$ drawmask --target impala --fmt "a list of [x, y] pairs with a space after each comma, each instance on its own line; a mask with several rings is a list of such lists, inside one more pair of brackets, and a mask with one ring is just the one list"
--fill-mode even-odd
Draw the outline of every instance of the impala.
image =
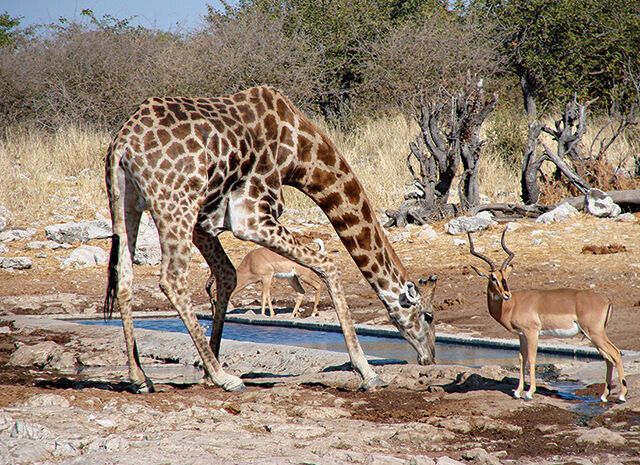
[[[270, 317], [275, 315], [272, 305], [271, 286], [274, 278], [286, 279], [294, 290], [298, 293], [292, 316], [297, 317], [301, 315], [300, 307], [305, 291], [300, 282], [307, 284], [313, 288], [315, 293], [315, 300], [311, 316], [317, 316], [319, 312], [317, 308], [323, 283], [312, 270], [296, 263], [264, 247], [260, 247], [251, 251], [246, 255], [237, 269], [237, 284], [229, 299], [231, 299], [248, 286], [258, 282], [262, 282], [262, 295], [261, 314], [266, 315], [265, 311], [267, 303], [270, 311]], [[323, 242], [319, 239], [315, 239], [321, 253], [325, 251]]]
[[485, 261], [491, 267], [487, 274], [472, 265], [475, 272], [488, 280], [487, 293], [487, 300], [489, 312], [494, 319], [509, 331], [519, 336], [520, 344], [520, 367], [519, 382], [513, 396], [520, 399], [524, 388], [525, 366], [529, 362], [530, 389], [524, 395], [525, 399], [530, 400], [536, 390], [535, 369], [537, 347], [539, 336], [546, 335], [561, 337], [571, 337], [581, 333], [591, 341], [606, 361], [606, 373], [605, 388], [600, 400], [606, 403], [612, 387], [614, 364], [617, 369], [621, 387], [619, 401], [624, 403], [627, 390], [620, 350], [607, 337], [605, 329], [611, 315], [612, 305], [606, 296], [592, 290], [581, 290], [566, 288], [521, 290], [512, 292], [509, 288], [507, 280], [510, 269], [509, 265], [515, 255], [505, 244], [506, 229], [502, 232], [501, 242], [502, 248], [509, 255], [498, 270], [493, 261], [475, 250], [471, 234], [467, 232], [471, 254]]

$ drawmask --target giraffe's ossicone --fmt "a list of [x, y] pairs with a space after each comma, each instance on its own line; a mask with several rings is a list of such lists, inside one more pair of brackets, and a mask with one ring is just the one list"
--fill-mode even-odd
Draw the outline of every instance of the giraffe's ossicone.
[[[109, 148], [106, 159], [106, 182], [113, 223], [113, 236], [105, 310], [109, 315], [116, 305], [122, 315], [131, 381], [142, 390], [153, 388], [139, 364], [134, 338], [131, 312], [133, 274], [132, 261], [142, 211], [148, 209], [158, 229], [162, 254], [160, 287], [183, 320], [203, 361], [205, 370], [212, 381], [228, 390], [243, 389], [240, 378], [223, 372], [217, 359], [228, 299], [236, 284], [236, 271], [217, 238], [222, 231], [231, 231], [236, 237], [268, 248], [315, 271], [326, 284], [339, 318], [353, 367], [362, 377], [362, 388], [367, 389], [384, 384], [369, 365], [359, 344], [344, 295], [339, 268], [325, 255], [300, 243], [278, 220], [283, 210], [281, 186], [290, 185], [310, 196], [325, 213], [356, 264], [384, 304], [392, 320], [402, 335], [416, 350], [420, 364], [433, 363], [435, 350], [431, 299], [436, 279], [417, 283], [427, 285], [422, 289], [410, 279], [384, 233], [360, 183], [331, 140], [283, 95], [270, 87], [256, 87], [229, 96], [210, 98], [165, 97], [147, 99], [119, 130]], [[215, 281], [214, 320], [212, 335], [208, 344], [191, 306], [187, 283], [192, 241], [212, 268], [207, 288]]]

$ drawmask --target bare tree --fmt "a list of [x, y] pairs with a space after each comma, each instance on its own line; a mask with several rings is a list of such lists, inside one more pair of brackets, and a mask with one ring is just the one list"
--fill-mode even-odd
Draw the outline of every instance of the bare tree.
[[[585, 194], [593, 187], [608, 189], [615, 170], [606, 161], [606, 152], [625, 129], [638, 122], [637, 104], [632, 104], [625, 113], [610, 114], [609, 121], [598, 130], [588, 152], [582, 150], [582, 140], [587, 128], [587, 119], [588, 107], [593, 101], [581, 103], [575, 97], [565, 107], [561, 117], [555, 123], [553, 128], [544, 125], [538, 121], [531, 122], [529, 126], [528, 139], [524, 154], [521, 182], [523, 202], [528, 205], [537, 204], [540, 199], [540, 188], [538, 184], [538, 175], [543, 162], [550, 161], [556, 165], [556, 180], [562, 173], [581, 194]], [[555, 151], [546, 144], [542, 143], [543, 151], [538, 154], [539, 139], [542, 132], [550, 135], [556, 144]], [[606, 128], [612, 128], [608, 137], [604, 136]]]
[[[465, 88], [457, 94], [448, 96], [447, 103], [437, 104], [433, 102], [422, 105], [417, 115], [420, 131], [415, 141], [411, 143], [407, 163], [416, 191], [405, 196], [405, 201], [398, 210], [386, 210], [386, 214], [390, 219], [386, 226], [403, 226], [408, 223], [422, 224], [431, 221], [451, 216], [460, 211], [465, 211], [479, 204], [478, 172], [480, 155], [484, 142], [479, 136], [481, 125], [497, 104], [497, 94], [493, 95], [490, 99], [486, 99], [482, 79], [474, 83], [468, 76]], [[450, 193], [461, 162], [463, 170], [458, 183], [459, 205], [455, 206], [448, 203]], [[412, 163], [412, 157], [418, 162], [419, 170], [415, 170]], [[443, 115], [449, 115], [443, 122]]]

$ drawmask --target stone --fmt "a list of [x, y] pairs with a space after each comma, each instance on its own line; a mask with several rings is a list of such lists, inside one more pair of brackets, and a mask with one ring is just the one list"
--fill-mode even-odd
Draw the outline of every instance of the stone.
[[597, 427], [586, 432], [579, 436], [576, 440], [577, 443], [586, 444], [602, 444], [614, 446], [624, 446], [628, 441], [620, 434], [603, 427]]
[[468, 232], [474, 232], [486, 229], [491, 225], [496, 224], [491, 213], [487, 211], [483, 211], [472, 217], [463, 216], [450, 220], [445, 226], [445, 231], [449, 234], [453, 235], [464, 234]]
[[483, 465], [499, 465], [501, 464], [500, 460], [496, 457], [492, 455], [485, 450], [481, 448], [476, 448], [471, 450], [463, 452], [462, 457], [463, 459], [471, 461], [476, 464]]
[[386, 455], [374, 453], [368, 456], [366, 463], [368, 465], [406, 465], [406, 460]]
[[54, 293], [56, 294], [32, 295], [23, 295], [0, 297], [0, 307], [10, 310], [15, 313], [33, 313], [37, 311], [41, 313], [52, 313], [47, 309], [57, 309], [56, 313], [76, 313], [80, 311], [80, 308], [86, 308], [87, 302], [86, 297], [71, 293]]
[[39, 424], [20, 421], [16, 421], [11, 429], [10, 434], [10, 438], [21, 438], [35, 440], [39, 440], [47, 438], [52, 436], [51, 431], [45, 427]]
[[418, 240], [423, 240], [427, 241], [432, 240], [438, 237], [438, 235], [436, 231], [430, 225], [426, 224], [427, 225], [423, 225], [417, 235]]
[[10, 366], [35, 366], [39, 368], [48, 368], [57, 369], [70, 368], [75, 366], [75, 355], [65, 350], [62, 346], [52, 341], [46, 341], [33, 345], [22, 345], [15, 350], [6, 364]]
[[442, 456], [437, 459], [436, 464], [437, 465], [464, 465], [463, 463], [453, 459], [447, 456]]
[[7, 208], [1, 205], [0, 206], [0, 232], [4, 231], [11, 222], [12, 218], [11, 214]]
[[30, 239], [33, 236], [38, 232], [32, 228], [12, 228], [4, 231], [0, 233], [0, 242], [10, 242]]
[[585, 196], [585, 211], [597, 217], [614, 218], [621, 214], [621, 209], [618, 205], [614, 203], [613, 199], [604, 192], [598, 189], [590, 189]]
[[421, 443], [436, 443], [454, 439], [455, 435], [449, 431], [432, 425], [416, 423], [409, 423], [398, 429], [390, 438], [402, 442]]
[[69, 401], [65, 398], [59, 395], [53, 394], [41, 394], [32, 397], [20, 403], [20, 407], [46, 407], [55, 406], [64, 408], [68, 408], [70, 406]]
[[436, 465], [436, 463], [431, 457], [425, 456], [417, 456], [410, 458], [406, 463], [406, 465]]
[[153, 221], [149, 215], [144, 214], [141, 221], [136, 246], [136, 250], [134, 256], [134, 263], [140, 265], [148, 265], [152, 266], [160, 264], [161, 259], [161, 252], [159, 239], [157, 229]]
[[104, 249], [94, 246], [82, 245], [73, 251], [70, 256], [63, 260], [61, 264], [62, 268], [66, 268], [70, 267], [77, 268], [81, 268], [99, 265], [105, 265], [108, 260], [108, 254]]
[[45, 227], [45, 236], [50, 240], [61, 243], [73, 244], [78, 242], [83, 243], [95, 239], [102, 239], [111, 237], [112, 231], [110, 222], [106, 220], [97, 220], [93, 221], [65, 223], [52, 225]]
[[71, 248], [71, 244], [64, 244], [49, 240], [44, 241], [33, 241], [26, 244], [25, 248], [30, 250], [34, 250], [45, 249], [54, 250], [62, 248]]
[[27, 257], [0, 257], [0, 268], [8, 270], [19, 270], [30, 269], [33, 263], [31, 259]]
[[636, 222], [636, 218], [634, 214], [630, 213], [626, 212], [628, 213], [623, 213], [619, 215], [616, 217], [616, 221], [625, 222], [630, 222], [628, 223]]
[[577, 209], [567, 203], [564, 203], [552, 210], [541, 215], [536, 219], [536, 223], [542, 223], [547, 224], [562, 221], [574, 216], [579, 213]]

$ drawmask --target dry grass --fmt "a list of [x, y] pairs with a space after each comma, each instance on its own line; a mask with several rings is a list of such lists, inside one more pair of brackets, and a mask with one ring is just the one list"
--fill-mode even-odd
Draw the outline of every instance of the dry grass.
[[[73, 126], [69, 126], [52, 133], [20, 127], [6, 128], [0, 139], [0, 203], [12, 211], [18, 224], [31, 224], [35, 222], [56, 221], [56, 217], [71, 215], [77, 218], [92, 218], [98, 212], [105, 214], [107, 204], [103, 182], [103, 161], [110, 138], [108, 132]], [[331, 137], [357, 174], [377, 211], [399, 207], [405, 192], [411, 189], [411, 180], [406, 164], [409, 143], [413, 140], [418, 129], [415, 122], [400, 115], [363, 121], [355, 130], [349, 132], [318, 123]], [[522, 138], [518, 133], [521, 122], [509, 122], [503, 114], [487, 122], [483, 136], [487, 141], [481, 162], [480, 175], [481, 192], [494, 202], [517, 202], [520, 195], [520, 160], [523, 154], [518, 145], [526, 136], [526, 124]], [[628, 172], [633, 169], [634, 156], [640, 153], [640, 139], [637, 133], [629, 132], [618, 140], [610, 150], [610, 162]], [[306, 215], [313, 216], [320, 214], [310, 199], [295, 190], [285, 188], [285, 201], [289, 208], [304, 210]], [[595, 122], [585, 137], [585, 150], [591, 145], [601, 124]]]
[[50, 220], [58, 216], [94, 217], [96, 210], [104, 208], [107, 204], [103, 186], [103, 161], [110, 137], [107, 132], [78, 127], [68, 126], [52, 134], [43, 131], [20, 127], [7, 128], [0, 140], [0, 204], [5, 206], [12, 212], [16, 224], [31, 224], [35, 221]]

